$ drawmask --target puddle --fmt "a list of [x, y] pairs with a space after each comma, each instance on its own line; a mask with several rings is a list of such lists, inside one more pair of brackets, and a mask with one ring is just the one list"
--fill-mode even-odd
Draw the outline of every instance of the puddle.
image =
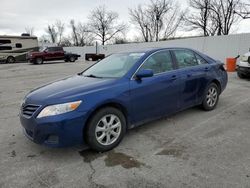
[[105, 162], [106, 166], [111, 167], [115, 166], [120, 165], [124, 168], [128, 169], [133, 168], [140, 168], [140, 167], [145, 165], [145, 164], [140, 162], [132, 157], [123, 153], [117, 153], [113, 151], [110, 151], [107, 155], [106, 159], [105, 157]]
[[32, 158], [36, 157], [36, 155], [27, 155], [27, 158]]
[[145, 164], [126, 154], [118, 152], [116, 152], [112, 150], [108, 152], [102, 153], [98, 153], [93, 151], [87, 150], [84, 150], [79, 152], [79, 154], [83, 157], [84, 161], [84, 162], [89, 163], [95, 160], [104, 156], [106, 156], [105, 157], [104, 161], [106, 166], [109, 167], [119, 166], [119, 165], [126, 169], [135, 168], [140, 168], [140, 167], [145, 165]]
[[180, 158], [178, 157], [182, 157], [183, 153], [184, 153], [186, 148], [183, 146], [169, 146], [169, 147], [164, 149], [155, 155], [165, 155]]
[[10, 153], [10, 157], [16, 157], [16, 153], [14, 149], [12, 152], [8, 153], [9, 155]]
[[17, 143], [15, 142], [11, 142], [10, 141], [9, 146], [14, 145]]
[[96, 159], [101, 157], [105, 154], [104, 153], [100, 153], [89, 150], [81, 150], [83, 151], [79, 151], [79, 154], [83, 157], [84, 161], [84, 162], [89, 163], [90, 163]]

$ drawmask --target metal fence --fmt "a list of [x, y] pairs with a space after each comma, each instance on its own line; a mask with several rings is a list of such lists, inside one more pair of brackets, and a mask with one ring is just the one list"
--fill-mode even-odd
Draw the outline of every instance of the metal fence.
[[[172, 40], [156, 42], [140, 43], [120, 44], [112, 45], [98, 46], [98, 53], [103, 53], [107, 55], [118, 52], [123, 52], [132, 51], [150, 48], [167, 47], [186, 47], [198, 50], [214, 58], [224, 62], [227, 57], [236, 57], [237, 55], [241, 55], [249, 51], [250, 45], [250, 33], [244, 34], [238, 34], [223, 36], [198, 37], [194, 38], [177, 39]], [[86, 53], [96, 53], [96, 46], [87, 46], [85, 47], [65, 47], [66, 51], [77, 53], [81, 55], [83, 59]]]

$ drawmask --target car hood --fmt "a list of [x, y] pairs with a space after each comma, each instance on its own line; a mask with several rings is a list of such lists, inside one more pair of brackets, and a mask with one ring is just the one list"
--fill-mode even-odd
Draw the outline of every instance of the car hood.
[[33, 90], [25, 97], [26, 103], [33, 104], [51, 104], [56, 102], [57, 103], [70, 101], [82, 99], [82, 96], [96, 91], [111, 87], [116, 81], [115, 79], [104, 79], [85, 77], [80, 75], [76, 75], [76, 76], [69, 77], [46, 85]]
[[44, 52], [32, 51], [34, 52], [30, 52], [29, 55], [43, 55], [44, 53]]

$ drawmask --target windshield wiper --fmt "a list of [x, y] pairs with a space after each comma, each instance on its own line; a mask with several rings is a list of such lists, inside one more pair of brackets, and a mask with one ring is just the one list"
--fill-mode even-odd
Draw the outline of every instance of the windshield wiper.
[[89, 75], [82, 75], [85, 77], [98, 78], [103, 78], [103, 77], [98, 76], [91, 74]]

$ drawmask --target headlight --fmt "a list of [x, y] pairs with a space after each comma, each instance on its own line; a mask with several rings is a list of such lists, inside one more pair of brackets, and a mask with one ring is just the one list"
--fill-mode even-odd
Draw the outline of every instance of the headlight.
[[81, 103], [83, 101], [78, 101], [74, 102], [66, 103], [61, 104], [53, 105], [45, 107], [39, 114], [37, 117], [38, 118], [46, 117], [51, 116], [62, 114], [64, 113], [73, 111], [77, 109]]

